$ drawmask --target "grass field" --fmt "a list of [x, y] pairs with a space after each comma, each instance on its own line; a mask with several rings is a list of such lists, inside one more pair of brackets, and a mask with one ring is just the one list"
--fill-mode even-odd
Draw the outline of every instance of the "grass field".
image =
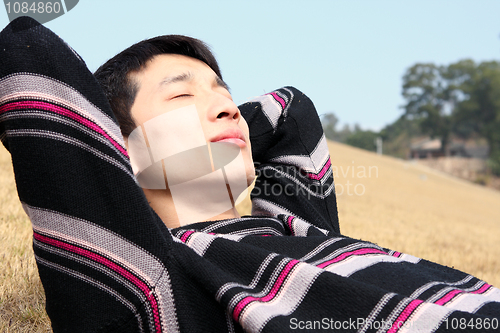
[[[346, 235], [371, 241], [383, 246], [430, 260], [468, 272], [496, 286], [500, 284], [500, 192], [489, 189], [448, 176], [416, 164], [368, 152], [336, 143], [329, 143], [336, 183], [341, 231]], [[17, 197], [9, 154], [1, 146], [0, 152], [0, 332], [50, 332], [50, 325], [43, 308], [43, 293], [32, 254], [30, 224], [22, 209]], [[242, 212], [247, 213], [250, 205], [247, 201], [238, 207]]]

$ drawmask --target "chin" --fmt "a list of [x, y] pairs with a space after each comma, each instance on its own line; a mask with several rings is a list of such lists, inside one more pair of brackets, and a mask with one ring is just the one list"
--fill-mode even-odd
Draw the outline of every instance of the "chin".
[[256, 178], [255, 169], [252, 162], [250, 167], [247, 166], [246, 170], [247, 184], [248, 186], [252, 185], [252, 184]]

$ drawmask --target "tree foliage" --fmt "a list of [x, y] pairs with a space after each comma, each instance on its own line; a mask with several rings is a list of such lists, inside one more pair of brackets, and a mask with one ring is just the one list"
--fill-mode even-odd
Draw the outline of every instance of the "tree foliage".
[[416, 64], [408, 69], [403, 78], [403, 96], [406, 100], [404, 117], [418, 121], [421, 131], [433, 137], [440, 137], [445, 148], [451, 134], [465, 138], [474, 135], [478, 135], [486, 139], [490, 148], [490, 158], [489, 162], [493, 172], [500, 174], [500, 63], [496, 61], [484, 62], [477, 64], [471, 60], [464, 60], [445, 66], [437, 66], [433, 64]]
[[360, 148], [372, 151], [376, 151], [375, 140], [379, 135], [378, 133], [368, 130], [363, 130], [357, 123], [352, 127], [346, 124], [339, 130], [336, 128], [339, 121], [337, 117], [334, 113], [326, 113], [328, 114], [323, 114], [321, 120], [325, 136], [331, 140], [348, 144]]

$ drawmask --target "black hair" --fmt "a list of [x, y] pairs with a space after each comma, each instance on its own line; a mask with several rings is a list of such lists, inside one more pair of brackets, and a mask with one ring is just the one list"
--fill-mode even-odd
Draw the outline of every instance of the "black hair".
[[119, 123], [122, 134], [125, 138], [129, 136], [136, 126], [131, 114], [131, 108], [134, 102], [139, 86], [129, 77], [131, 72], [139, 71], [145, 67], [148, 61], [157, 55], [166, 54], [177, 54], [186, 56], [200, 60], [209, 66], [217, 75], [222, 81], [222, 76], [217, 61], [207, 45], [203, 42], [195, 38], [179, 35], [165, 35], [141, 41], [131, 46], [118, 54], [99, 67], [94, 74], [102, 88], [111, 106], [113, 112]]

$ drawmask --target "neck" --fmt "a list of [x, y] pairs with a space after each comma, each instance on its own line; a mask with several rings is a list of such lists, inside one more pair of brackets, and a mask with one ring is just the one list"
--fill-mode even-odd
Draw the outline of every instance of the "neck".
[[[202, 198], [204, 200], [196, 200], [197, 198], [190, 197], [189, 200], [182, 200], [177, 199], [175, 203], [169, 190], [157, 190], [143, 189], [150, 205], [159, 216], [168, 228], [175, 228], [184, 225], [198, 222], [219, 220], [235, 218], [241, 217], [234, 206], [233, 200], [231, 200], [232, 206], [224, 212], [215, 215], [210, 213], [214, 207], [221, 207], [221, 203], [214, 201], [214, 196], [206, 196]], [[175, 208], [178, 207], [180, 212]]]

